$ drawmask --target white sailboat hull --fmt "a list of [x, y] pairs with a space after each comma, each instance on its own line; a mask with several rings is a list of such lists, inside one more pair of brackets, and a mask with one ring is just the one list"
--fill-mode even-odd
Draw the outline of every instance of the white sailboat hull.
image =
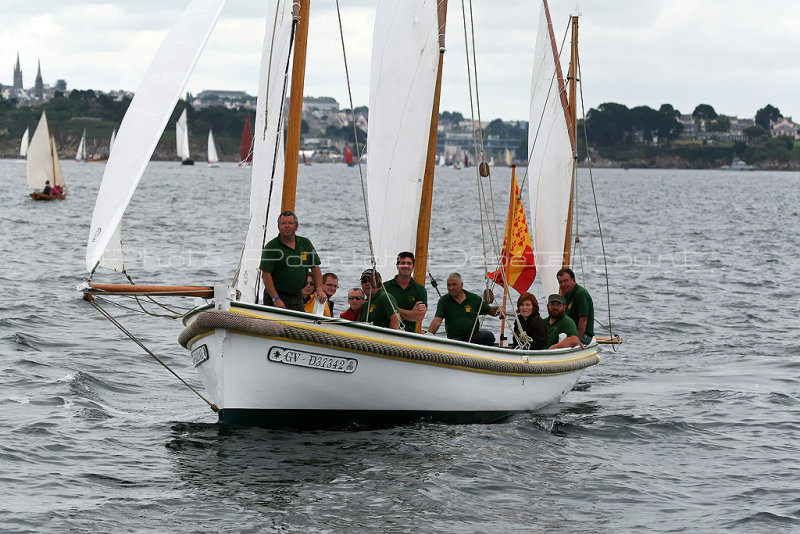
[[[269, 427], [322, 427], [345, 424], [385, 424], [398, 421], [421, 420], [469, 423], [499, 421], [515, 413], [532, 411], [559, 400], [572, 389], [585, 368], [598, 362], [596, 343], [584, 349], [568, 349], [553, 351], [515, 351], [403, 332], [256, 305], [231, 303], [230, 313], [209, 310], [189, 316], [180, 341], [191, 351], [198, 371], [212, 401], [220, 408], [220, 422], [235, 424], [252, 424]], [[193, 325], [199, 316], [204, 325]]]

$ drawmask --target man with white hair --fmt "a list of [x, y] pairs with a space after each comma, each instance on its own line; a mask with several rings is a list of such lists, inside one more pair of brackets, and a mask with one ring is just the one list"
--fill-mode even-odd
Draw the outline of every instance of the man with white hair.
[[477, 316], [488, 314], [494, 316], [503, 315], [501, 309], [497, 306], [491, 306], [478, 295], [464, 290], [462, 278], [459, 273], [450, 273], [447, 279], [447, 288], [448, 292], [439, 299], [435, 315], [428, 328], [428, 333], [436, 334], [443, 320], [445, 320], [446, 337], [483, 345], [494, 345], [495, 337], [493, 333], [487, 330], [477, 330]]

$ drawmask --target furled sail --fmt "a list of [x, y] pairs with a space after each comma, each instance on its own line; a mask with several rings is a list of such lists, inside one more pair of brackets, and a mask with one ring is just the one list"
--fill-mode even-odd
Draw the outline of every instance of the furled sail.
[[99, 262], [120, 224], [122, 217], [158, 141], [171, 115], [192, 70], [225, 4], [225, 0], [193, 0], [183, 12], [165, 39], [148, 69], [123, 119], [105, 170], [96, 202], [89, 234], [86, 256], [86, 269], [92, 271]]
[[268, 20], [263, 47], [254, 136], [249, 225], [234, 286], [240, 292], [239, 301], [255, 303], [257, 290], [261, 287], [259, 280], [259, 265], [266, 236], [277, 235], [277, 216], [281, 208], [284, 166], [283, 119], [285, 113], [282, 109], [286, 68], [289, 60], [292, 25], [292, 0], [277, 0], [277, 5], [272, 1], [268, 12], [275, 12], [275, 20]]
[[415, 250], [416, 232], [425, 165], [439, 56], [437, 2], [429, 0], [412, 0], [400, 2], [383, 0], [378, 5], [374, 30], [371, 69], [368, 136], [370, 149], [367, 169], [369, 214], [376, 259], [379, 266], [393, 265], [398, 252]]
[[573, 148], [561, 93], [563, 82], [556, 64], [556, 52], [546, 6], [543, 6], [538, 27], [533, 69], [528, 145], [529, 155], [528, 172], [532, 230], [537, 272], [545, 294], [558, 293], [556, 273], [561, 268], [574, 165]]

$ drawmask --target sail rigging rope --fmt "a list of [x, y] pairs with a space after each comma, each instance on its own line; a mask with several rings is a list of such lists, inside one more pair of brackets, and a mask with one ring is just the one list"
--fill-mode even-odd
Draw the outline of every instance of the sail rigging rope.
[[[611, 340], [619, 336], [613, 332], [610, 293], [610, 286], [608, 270], [608, 265], [601, 222], [600, 218], [596, 192], [593, 177], [593, 169], [588, 151], [588, 135], [586, 125], [586, 118], [584, 101], [582, 89], [582, 84], [579, 84], [579, 90], [581, 105], [581, 111], [583, 119], [583, 126], [582, 131], [584, 138], [584, 142], [587, 152], [587, 163], [591, 187], [593, 198], [603, 260], [608, 314], [608, 325], [605, 327], [609, 333]], [[580, 61], [578, 58], [576, 71], [578, 79], [581, 79]], [[618, 344], [611, 344], [615, 353], [618, 349]]]
[[[361, 150], [359, 145], [357, 125], [355, 116], [347, 58], [339, 0], [336, 0], [336, 6], [346, 79], [355, 144], [359, 173], [362, 196], [364, 207], [368, 238], [368, 243], [370, 254], [370, 264], [374, 274], [377, 271], [368, 205], [368, 194], [363, 171], [361, 157]], [[368, 294], [366, 298], [367, 313], [364, 320], [369, 323], [369, 314], [372, 298], [372, 294]], [[388, 298], [389, 303], [393, 310], [393, 312], [399, 316], [399, 310], [391, 298]], [[381, 286], [388, 297], [388, 294], [381, 278]], [[400, 320], [400, 328], [403, 328], [402, 318]], [[374, 276], [370, 280], [375, 281]]]
[[[488, 278], [489, 268], [487, 256], [487, 226], [492, 250], [497, 258], [500, 254], [499, 237], [492, 184], [491, 173], [487, 171], [489, 186], [488, 202], [486, 192], [481, 179], [481, 170], [485, 165], [485, 148], [481, 123], [475, 42], [474, 21], [472, 6], [472, 0], [469, 0], [469, 32], [467, 20], [467, 10], [464, 0], [461, 1], [466, 63], [470, 106], [473, 149], [475, 160], [480, 221], [481, 225], [481, 235], [482, 251], [484, 267], [485, 289], [488, 290], [495, 283]], [[475, 319], [472, 330], [473, 334], [480, 321], [482, 327], [483, 318], [478, 314]], [[472, 50], [470, 52], [470, 40], [469, 35], [471, 35]], [[473, 95], [473, 77], [475, 86]], [[478, 127], [476, 129], [476, 111]], [[480, 159], [481, 163], [476, 163]]]
[[[261, 240], [262, 248], [266, 243], [266, 234], [269, 221], [268, 220], [275, 178], [276, 165], [278, 160], [279, 152], [283, 147], [280, 142], [283, 125], [284, 108], [286, 100], [292, 54], [292, 50], [295, 44], [296, 33], [299, 20], [299, 16], [293, 16], [286, 63], [284, 68], [281, 101], [276, 120], [276, 140], [269, 180], [269, 186], [267, 194], [267, 205], [264, 214], [263, 234]], [[269, 121], [269, 104], [270, 74], [272, 70], [272, 51], [275, 47], [276, 31], [280, 12], [281, 2], [277, 2], [272, 34], [269, 60], [267, 69], [265, 93], [264, 126], [261, 136], [265, 138]], [[232, 287], [236, 287], [241, 269], [242, 260], [244, 257], [246, 244], [243, 244], [239, 262], [232, 281]], [[255, 303], [258, 303], [260, 288], [262, 280], [257, 274], [254, 283]], [[255, 140], [253, 140], [250, 151], [254, 153]], [[293, 2], [293, 6], [298, 2]]]
[[93, 296], [87, 293], [84, 297], [88, 302], [121, 331], [172, 374], [201, 399], [208, 404], [212, 411], [216, 412], [220, 411], [217, 405], [211, 402], [207, 399], [199, 392], [182, 378], [161, 359], [157, 356], [148, 348], [134, 335], [129, 331], [109, 313], [98, 304]]

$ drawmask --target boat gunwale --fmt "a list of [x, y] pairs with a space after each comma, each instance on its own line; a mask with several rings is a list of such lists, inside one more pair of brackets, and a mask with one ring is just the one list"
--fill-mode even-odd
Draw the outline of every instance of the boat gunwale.
[[[299, 319], [306, 318], [311, 318], [311, 324], [303, 325], [302, 328], [316, 329], [323, 323], [337, 324], [387, 335], [412, 337], [414, 340], [459, 346], [472, 349], [478, 347], [482, 350], [489, 350], [497, 354], [507, 355], [511, 352], [519, 356], [540, 356], [557, 354], [561, 355], [585, 350], [587, 348], [600, 346], [596, 341], [582, 347], [573, 347], [554, 349], [545, 349], [533, 350], [483, 345], [431, 335], [425, 335], [403, 330], [393, 330], [365, 323], [339, 318], [326, 317], [292, 310], [262, 305], [231, 301], [231, 311], [237, 313], [234, 307], [247, 308], [271, 313], [288, 314]], [[202, 312], [216, 309], [212, 303], [195, 308], [184, 316], [182, 324], [187, 325], [188, 319]], [[455, 354], [478, 358], [495, 359], [469, 354], [459, 353]], [[273, 321], [275, 320], [246, 314], [244, 314], [254, 318]], [[511, 361], [507, 358], [501, 358], [502, 361]], [[275, 321], [285, 325], [285, 321]], [[344, 335], [339, 332], [335, 332], [336, 335]]]
[[[600, 363], [596, 343], [587, 347], [556, 350], [527, 351], [485, 346], [453, 340], [439, 339], [434, 343], [432, 338], [414, 333], [400, 332], [347, 321], [346, 329], [356, 326], [369, 330], [379, 329], [382, 337], [356, 335], [339, 329], [327, 329], [320, 326], [320, 317], [309, 314], [301, 314], [314, 318], [314, 324], [298, 324], [292, 321], [282, 321], [241, 311], [214, 310], [203, 310], [196, 319], [204, 324], [194, 321], [185, 327], [179, 338], [180, 344], [188, 349], [201, 339], [220, 329], [242, 335], [326, 348], [377, 358], [504, 376], [549, 376], [567, 374], [587, 368]], [[413, 336], [418, 343], [398, 343], [396, 337]], [[473, 352], [462, 352], [448, 349], [447, 345], [468, 347]], [[474, 354], [475, 349], [482, 351], [492, 349], [492, 355]]]

